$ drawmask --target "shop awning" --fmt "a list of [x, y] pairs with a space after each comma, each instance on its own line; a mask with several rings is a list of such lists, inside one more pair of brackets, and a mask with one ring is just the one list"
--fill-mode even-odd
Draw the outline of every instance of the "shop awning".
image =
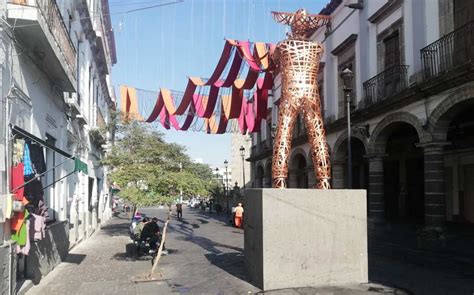
[[[45, 186], [44, 188], [48, 187], [70, 175], [76, 172], [83, 172], [84, 174], [88, 174], [88, 167], [86, 163], [66, 152], [60, 149], [37, 137], [25, 130], [17, 126], [12, 125], [12, 131], [13, 135], [20, 136], [18, 137], [29, 139], [67, 158], [66, 160], [38, 175], [35, 177], [39, 177], [51, 170], [54, 169], [63, 164], [68, 160], [75, 160], [75, 165], [74, 170], [61, 178]], [[11, 191], [15, 191], [23, 187], [27, 184], [32, 180], [26, 182], [22, 185], [14, 189]]]
[[12, 133], [18, 135], [22, 136], [20, 137], [25, 137], [36, 142], [41, 145], [46, 147], [66, 157], [74, 160], [75, 158], [70, 154], [56, 147], [37, 137], [23, 129], [17, 126], [13, 126], [12, 129]]

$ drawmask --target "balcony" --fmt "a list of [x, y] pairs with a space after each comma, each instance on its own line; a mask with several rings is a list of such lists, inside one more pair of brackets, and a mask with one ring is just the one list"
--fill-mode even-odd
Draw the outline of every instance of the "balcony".
[[433, 79], [464, 65], [468, 65], [474, 61], [474, 21], [472, 21], [450, 33], [446, 35], [420, 50], [421, 56], [423, 79], [426, 81]]
[[250, 157], [252, 158], [257, 156], [257, 146], [252, 146], [251, 149]]
[[370, 79], [363, 83], [363, 88], [365, 96], [363, 102], [363, 107], [367, 107], [371, 105], [382, 101], [399, 93], [407, 88], [407, 73], [408, 65], [394, 65]]
[[23, 47], [27, 48], [31, 58], [36, 63], [38, 67], [42, 68], [55, 83], [58, 83], [61, 89], [66, 92], [75, 92], [77, 67], [76, 62], [76, 50], [71, 40], [59, 9], [55, 0], [12, 0], [7, 5], [7, 17], [11, 26], [15, 28], [15, 37]]

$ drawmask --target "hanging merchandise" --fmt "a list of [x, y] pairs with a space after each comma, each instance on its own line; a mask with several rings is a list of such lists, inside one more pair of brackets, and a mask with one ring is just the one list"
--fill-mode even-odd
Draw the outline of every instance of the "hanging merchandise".
[[33, 143], [29, 145], [30, 158], [32, 163], [32, 166], [36, 174], [41, 174], [45, 172], [46, 170], [46, 166], [44, 156], [44, 148], [38, 144], [34, 143]]
[[24, 197], [24, 164], [21, 162], [11, 168], [11, 187], [12, 193], [14, 193], [17, 200], [22, 200]]
[[15, 241], [16, 241], [19, 246], [23, 246], [25, 245], [28, 238], [28, 229], [27, 231], [28, 226], [26, 221], [26, 217], [27, 219], [29, 214], [28, 210], [25, 210], [24, 213], [24, 223], [23, 221], [21, 225], [13, 234], [12, 232], [11, 239]]
[[17, 244], [16, 249], [16, 253], [19, 254], [28, 255], [31, 247], [30, 225], [30, 220], [26, 220], [26, 221], [21, 230], [20, 231], [20, 235], [19, 239], [22, 243], [24, 240], [24, 245]]
[[30, 223], [30, 227], [29, 229], [30, 235], [30, 239], [34, 241], [38, 241], [43, 239], [46, 235], [45, 232], [46, 226], [45, 219], [43, 216], [33, 213], [32, 213], [29, 219]]
[[24, 212], [17, 212], [19, 213], [14, 213], [12, 217], [10, 222], [10, 226], [13, 231], [19, 231], [23, 223], [25, 218], [24, 216]]
[[41, 180], [37, 177], [33, 175], [28, 175], [30, 176], [25, 176], [25, 182], [28, 182], [25, 186], [24, 194], [26, 199], [35, 207], [38, 207], [39, 201], [44, 199], [43, 198], [44, 194], [43, 187]]
[[13, 145], [13, 153], [12, 157], [13, 165], [15, 166], [22, 162], [23, 161], [24, 147], [25, 141], [22, 139], [15, 139]]
[[23, 160], [24, 170], [23, 175], [26, 176], [34, 174], [33, 168], [32, 164], [29, 149], [30, 144], [31, 146], [31, 142], [27, 141], [26, 142], [24, 148], [24, 153]]

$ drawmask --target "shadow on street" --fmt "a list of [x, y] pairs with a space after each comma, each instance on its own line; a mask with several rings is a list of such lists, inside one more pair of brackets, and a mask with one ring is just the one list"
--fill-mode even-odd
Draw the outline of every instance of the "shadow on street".
[[411, 291], [415, 294], [474, 294], [474, 228], [470, 226], [448, 225], [446, 247], [439, 249], [417, 249], [417, 227], [413, 224], [390, 224], [389, 227], [369, 232], [369, 281]]
[[239, 252], [231, 252], [233, 253], [210, 254], [205, 254], [205, 256], [209, 261], [212, 264], [220, 268], [224, 271], [246, 282], [251, 283], [250, 280], [245, 271], [244, 261], [244, 257], [243, 253]]

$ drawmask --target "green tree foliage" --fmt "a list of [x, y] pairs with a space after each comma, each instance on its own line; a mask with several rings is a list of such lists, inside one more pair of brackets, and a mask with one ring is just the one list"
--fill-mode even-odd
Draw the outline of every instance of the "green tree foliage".
[[182, 189], [184, 198], [199, 195], [207, 195], [212, 184], [212, 170], [208, 165], [193, 163], [186, 153], [184, 147], [174, 143], [168, 143], [164, 141], [163, 134], [136, 122], [118, 125], [116, 129], [117, 135], [115, 144], [102, 163], [111, 167], [110, 175], [112, 182], [120, 187], [119, 195], [137, 207], [161, 204], [169, 204], [180, 195]]

